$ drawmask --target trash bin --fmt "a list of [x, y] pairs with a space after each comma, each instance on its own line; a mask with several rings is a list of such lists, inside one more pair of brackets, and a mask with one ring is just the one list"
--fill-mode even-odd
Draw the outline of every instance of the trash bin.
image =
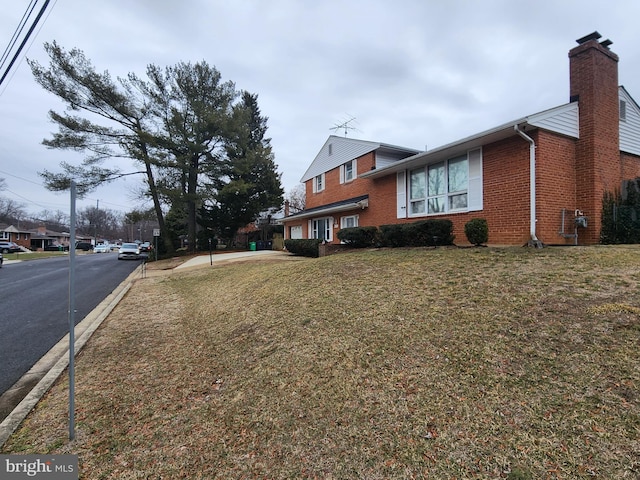
[[257, 250], [264, 250], [264, 242], [262, 241], [258, 241], [257, 244]]
[[249, 250], [252, 251], [256, 251], [256, 242], [250, 242], [249, 245]]

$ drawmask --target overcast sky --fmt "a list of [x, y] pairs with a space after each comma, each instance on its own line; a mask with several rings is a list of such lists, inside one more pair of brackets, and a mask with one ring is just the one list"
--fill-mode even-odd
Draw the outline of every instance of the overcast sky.
[[[576, 45], [575, 40], [596, 30], [613, 41], [611, 49], [620, 56], [619, 79], [636, 101], [640, 100], [640, 1], [560, 0], [525, 2], [510, 0], [314, 0], [51, 0], [47, 13], [23, 57], [0, 89], [0, 177], [6, 180], [7, 189], [0, 194], [17, 200], [33, 215], [44, 210], [69, 212], [69, 194], [47, 192], [37, 174], [41, 170], [60, 171], [60, 161], [80, 162], [82, 155], [46, 149], [40, 142], [56, 130], [47, 117], [48, 110], [64, 110], [60, 102], [35, 83], [24, 57], [49, 64], [42, 44], [56, 40], [64, 49], [81, 48], [99, 72], [107, 69], [114, 77], [133, 72], [143, 77], [148, 64], [164, 66], [205, 60], [240, 89], [257, 94], [262, 114], [268, 117], [268, 131], [285, 192], [293, 189], [330, 134], [345, 135], [337, 126], [350, 119], [349, 137], [420, 149], [437, 147], [524, 116], [569, 102], [568, 51]], [[99, 188], [77, 203], [79, 209], [91, 205], [124, 212], [141, 205], [132, 192], [139, 188], [140, 178], [131, 177]], [[4, 1], [0, 19], [0, 43], [4, 51], [31, 1], [27, 0]], [[135, 170], [133, 163], [124, 163], [123, 170]]]

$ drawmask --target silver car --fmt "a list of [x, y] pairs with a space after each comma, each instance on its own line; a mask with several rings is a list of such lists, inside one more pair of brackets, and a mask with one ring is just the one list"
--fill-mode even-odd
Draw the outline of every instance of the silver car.
[[118, 260], [127, 259], [140, 259], [140, 252], [138, 244], [134, 243], [123, 243], [119, 249]]

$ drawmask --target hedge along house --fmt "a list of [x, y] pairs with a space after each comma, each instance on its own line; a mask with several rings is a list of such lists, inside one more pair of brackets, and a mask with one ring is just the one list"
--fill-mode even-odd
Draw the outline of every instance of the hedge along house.
[[599, 243], [603, 195], [621, 188], [622, 181], [640, 176], [640, 108], [625, 89], [618, 85], [618, 56], [609, 49], [610, 40], [600, 41], [600, 35], [595, 32], [578, 40], [578, 45], [570, 51], [570, 88], [569, 103], [518, 119], [447, 145], [423, 152], [373, 142], [330, 136], [301, 180], [306, 186], [306, 209], [293, 215], [284, 214], [285, 238], [318, 238], [337, 243], [336, 233], [340, 228], [404, 223], [433, 218], [447, 218], [453, 222], [457, 243], [464, 242], [464, 224], [473, 218], [485, 218], [489, 226], [489, 243], [506, 245], [579, 244]]

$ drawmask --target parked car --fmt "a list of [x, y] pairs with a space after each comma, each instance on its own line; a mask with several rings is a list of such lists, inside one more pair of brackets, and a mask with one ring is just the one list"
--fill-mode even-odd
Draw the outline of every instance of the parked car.
[[123, 243], [119, 250], [118, 256], [118, 260], [127, 259], [140, 259], [140, 250], [138, 244], [134, 243]]
[[7, 241], [0, 241], [0, 252], [3, 253], [13, 253], [22, 251], [22, 250], [19, 245], [13, 242]]
[[94, 253], [109, 253], [111, 250], [110, 245], [108, 244], [98, 244], [93, 248]]
[[56, 244], [49, 244], [44, 247], [44, 251], [66, 251], [70, 250], [68, 245]]
[[80, 250], [87, 251], [93, 250], [94, 246], [89, 242], [76, 242], [75, 247], [76, 250]]
[[1, 253], [0, 254], [0, 268], [2, 267], [3, 259], [3, 257]]

